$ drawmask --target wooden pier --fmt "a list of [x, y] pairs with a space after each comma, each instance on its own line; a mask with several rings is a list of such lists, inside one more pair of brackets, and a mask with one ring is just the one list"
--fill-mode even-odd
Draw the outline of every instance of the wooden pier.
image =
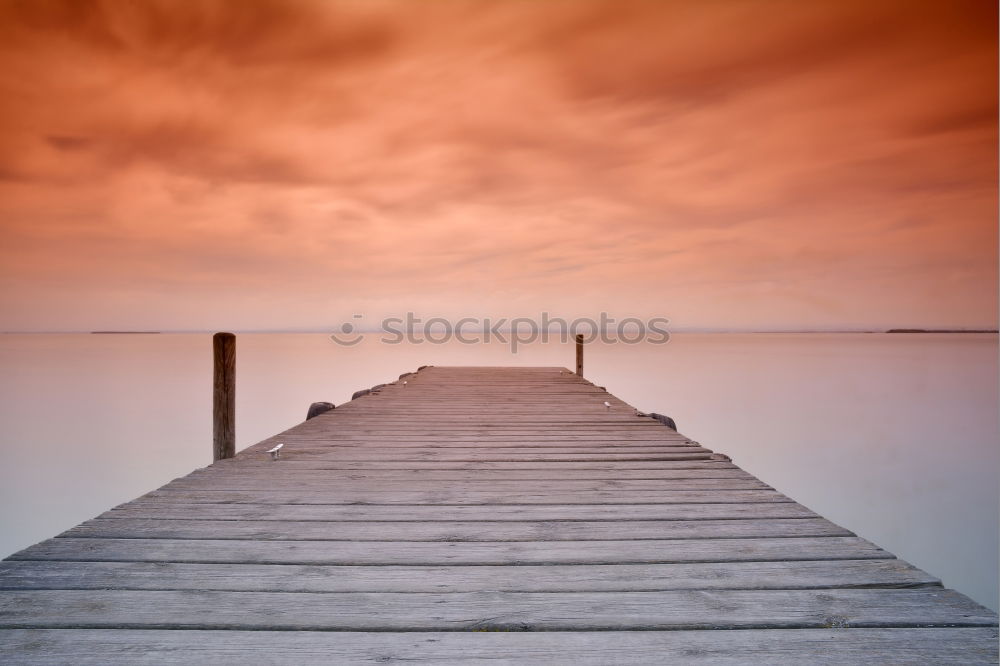
[[[997, 615], [891, 554], [820, 517], [734, 465], [564, 368], [429, 368], [412, 374], [110, 511], [0, 562], [0, 664], [348, 664], [353, 663], [488, 664], [997, 664]], [[265, 451], [284, 442], [277, 461]]]

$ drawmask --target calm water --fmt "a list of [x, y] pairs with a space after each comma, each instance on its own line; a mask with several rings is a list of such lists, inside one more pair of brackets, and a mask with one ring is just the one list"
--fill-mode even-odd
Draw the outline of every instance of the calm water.
[[[987, 606], [997, 610], [1000, 437], [998, 422], [998, 349], [995, 335], [834, 335], [816, 334], [676, 335], [667, 345], [591, 345], [587, 347], [586, 377], [639, 408], [673, 415], [683, 433], [731, 456], [737, 464], [809, 507], [926, 570]], [[10, 554], [211, 462], [211, 344], [209, 335], [0, 335], [0, 557]], [[371, 339], [353, 348], [338, 347], [323, 335], [240, 335], [237, 344], [237, 436], [239, 449], [302, 421], [310, 401], [345, 402], [354, 390], [389, 380], [420, 365], [572, 365], [574, 352], [568, 344], [535, 344], [512, 355], [504, 344], [387, 346]]]

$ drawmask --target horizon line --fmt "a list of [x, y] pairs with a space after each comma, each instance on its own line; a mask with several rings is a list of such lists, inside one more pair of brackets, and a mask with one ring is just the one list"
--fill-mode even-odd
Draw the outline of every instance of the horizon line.
[[[984, 328], [942, 327], [928, 328], [911, 326], [880, 329], [865, 328], [845, 329], [793, 329], [789, 328], [759, 329], [686, 328], [669, 331], [670, 335], [677, 334], [919, 334], [947, 334], [1000, 333], [997, 328]], [[129, 335], [212, 334], [223, 331], [214, 329], [133, 330], [108, 330], [24, 330], [0, 331], [0, 335], [53, 335], [60, 334], [83, 335]], [[229, 329], [225, 331], [237, 334], [317, 334], [328, 335], [336, 331], [336, 326], [328, 330], [314, 329]], [[382, 329], [375, 328], [367, 329], [359, 329], [355, 331], [360, 334], [385, 333]], [[513, 333], [512, 329], [500, 329], [501, 333], [508, 334]]]

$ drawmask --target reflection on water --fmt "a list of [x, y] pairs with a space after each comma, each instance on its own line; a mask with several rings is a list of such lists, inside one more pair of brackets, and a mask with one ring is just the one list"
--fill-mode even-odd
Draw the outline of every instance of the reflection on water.
[[[589, 345], [585, 376], [638, 408], [672, 415], [683, 433], [733, 457], [736, 463], [805, 505], [897, 554], [995, 610], [997, 606], [999, 428], [997, 412], [997, 340], [996, 335], [678, 334], [666, 345]], [[209, 335], [0, 335], [0, 557], [14, 552], [211, 462], [211, 344]], [[237, 357], [237, 436], [239, 449], [297, 423], [312, 401], [345, 402], [354, 390], [387, 381], [420, 365], [573, 365], [573, 348], [556, 343], [531, 345], [512, 355], [505, 344], [385, 345], [371, 339], [351, 348], [336, 346], [325, 335], [239, 335]]]

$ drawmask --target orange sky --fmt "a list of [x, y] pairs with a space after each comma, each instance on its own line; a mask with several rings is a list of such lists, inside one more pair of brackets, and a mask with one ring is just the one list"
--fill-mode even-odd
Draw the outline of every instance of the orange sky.
[[995, 1], [737, 0], [606, 2], [558, 0], [290, 2], [286, 0], [56, 2], [0, 0], [0, 330], [191, 329], [328, 329], [360, 312], [370, 321], [411, 310], [430, 316], [596, 316], [670, 316], [675, 328], [858, 328], [897, 326], [996, 327], [997, 318], [997, 11]]

